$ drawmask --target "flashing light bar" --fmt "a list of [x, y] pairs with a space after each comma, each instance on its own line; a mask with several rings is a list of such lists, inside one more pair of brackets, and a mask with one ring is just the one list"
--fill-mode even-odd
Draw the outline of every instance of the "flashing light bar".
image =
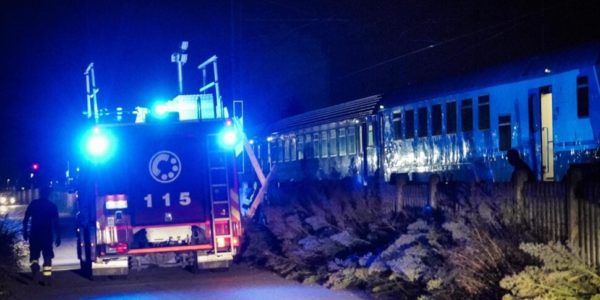
[[96, 162], [100, 162], [105, 160], [109, 158], [114, 152], [114, 146], [115, 140], [112, 135], [108, 132], [104, 132], [101, 128], [96, 126], [91, 131], [87, 133], [83, 142], [83, 149], [87, 155], [92, 161]]

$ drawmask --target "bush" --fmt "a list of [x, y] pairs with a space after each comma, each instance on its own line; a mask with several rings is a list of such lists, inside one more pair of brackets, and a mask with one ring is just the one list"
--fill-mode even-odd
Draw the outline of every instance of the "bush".
[[[266, 265], [282, 275], [303, 281], [324, 283], [334, 270], [329, 270], [328, 266], [336, 265], [336, 261], [356, 261], [358, 256], [373, 250], [386, 247], [398, 234], [400, 228], [406, 225], [406, 219], [393, 213], [393, 198], [366, 193], [362, 188], [357, 188], [350, 179], [340, 181], [306, 181], [273, 185], [269, 192], [268, 203], [261, 208], [265, 221], [260, 223], [252, 223], [246, 229], [248, 246], [243, 256], [246, 260], [259, 265]], [[386, 194], [385, 190], [379, 194]]]
[[259, 266], [265, 266], [287, 278], [309, 283], [318, 283], [333, 288], [356, 288], [370, 291], [375, 297], [402, 299], [498, 299], [506, 292], [497, 284], [504, 276], [522, 270], [529, 256], [519, 249], [519, 241], [532, 241], [526, 230], [510, 223], [502, 206], [505, 196], [486, 185], [442, 185], [440, 189], [439, 208], [403, 208], [401, 212], [395, 211], [396, 192], [393, 187], [384, 185], [368, 191], [352, 186], [350, 181], [310, 181], [271, 185], [268, 202], [260, 209], [264, 215], [264, 222], [252, 224], [246, 228], [248, 246], [243, 255], [244, 259]]
[[11, 223], [6, 217], [0, 221], [0, 295], [0, 299], [6, 299], [10, 298], [10, 292], [7, 285], [8, 281], [14, 279], [19, 270], [19, 262], [23, 256], [24, 252], [18, 243], [18, 225]]
[[522, 243], [519, 248], [541, 261], [540, 265], [527, 266], [524, 270], [517, 274], [505, 277], [500, 283], [501, 287], [511, 292], [502, 299], [555, 299], [600, 299], [600, 274], [594, 269], [588, 266], [581, 257], [578, 250], [573, 247], [568, 247], [556, 242], [545, 244]]

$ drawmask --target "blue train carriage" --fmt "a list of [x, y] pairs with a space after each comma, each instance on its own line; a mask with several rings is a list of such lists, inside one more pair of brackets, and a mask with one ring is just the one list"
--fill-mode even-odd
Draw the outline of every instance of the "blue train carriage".
[[378, 159], [380, 140], [379, 127], [380, 121], [377, 113], [380, 107], [381, 96], [374, 95], [336, 105], [304, 113], [280, 120], [269, 127], [266, 141], [260, 147], [260, 156], [263, 160], [263, 166], [270, 170], [276, 164], [278, 169], [271, 177], [276, 180], [300, 180], [306, 178], [332, 179], [350, 176], [359, 176], [363, 178], [375, 175], [379, 164]]
[[406, 173], [417, 179], [424, 179], [434, 172], [448, 179], [488, 181], [509, 181], [512, 169], [506, 158], [506, 151], [512, 148], [517, 149], [526, 163], [531, 167], [539, 180], [550, 181], [560, 181], [571, 164], [596, 162], [599, 158], [600, 130], [599, 72], [600, 44], [592, 44], [581, 47], [551, 54], [541, 57], [533, 57], [466, 76], [446, 79], [440, 82], [405, 88], [384, 98], [385, 109], [381, 111], [383, 148], [381, 153], [385, 177], [389, 180], [392, 175]]

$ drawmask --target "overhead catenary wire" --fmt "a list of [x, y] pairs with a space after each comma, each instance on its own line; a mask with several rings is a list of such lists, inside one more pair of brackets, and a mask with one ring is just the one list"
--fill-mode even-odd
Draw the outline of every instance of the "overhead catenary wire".
[[[349, 73], [340, 77], [339, 79], [343, 79], [389, 64], [407, 57], [417, 54], [451, 43], [491, 30], [503, 27], [509, 24], [509, 29], [517, 25], [514, 25], [522, 22], [527, 18], [536, 15], [545, 13], [545, 11], [557, 8], [559, 6], [557, 5], [550, 7], [544, 7], [537, 11], [521, 15], [515, 18], [488, 26], [474, 31], [458, 35], [444, 40], [437, 43], [428, 45], [396, 56]], [[491, 34], [492, 38], [499, 36], [498, 32]], [[500, 33], [506, 32], [508, 30], [504, 29]], [[489, 40], [489, 37], [483, 40]]]

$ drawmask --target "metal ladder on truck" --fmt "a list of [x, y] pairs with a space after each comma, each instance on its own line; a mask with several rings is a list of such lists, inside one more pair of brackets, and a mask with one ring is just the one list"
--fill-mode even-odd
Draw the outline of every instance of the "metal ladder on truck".
[[212, 225], [211, 226], [214, 255], [221, 257], [225, 260], [232, 260], [234, 254], [230, 196], [229, 189], [229, 175], [227, 171], [227, 155], [226, 150], [219, 147], [214, 147], [212, 142], [217, 139], [217, 134], [208, 134], [207, 148], [209, 176], [208, 175], [210, 192]]

